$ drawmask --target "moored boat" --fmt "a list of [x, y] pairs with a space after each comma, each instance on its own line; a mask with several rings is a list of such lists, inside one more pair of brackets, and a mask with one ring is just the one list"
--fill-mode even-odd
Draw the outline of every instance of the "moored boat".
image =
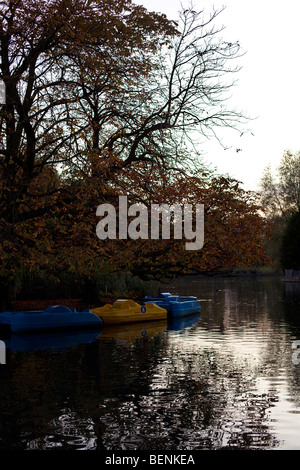
[[28, 311], [6, 312], [0, 313], [0, 329], [5, 329], [12, 333], [21, 333], [37, 331], [71, 328], [90, 327], [102, 328], [103, 323], [99, 317], [87, 309], [82, 312], [78, 312], [75, 308], [69, 308], [65, 306], [55, 305], [39, 311]]
[[159, 320], [167, 319], [167, 311], [159, 306], [150, 302], [142, 306], [129, 299], [120, 299], [111, 304], [107, 304], [102, 307], [91, 309], [91, 312], [99, 316], [105, 325], [111, 325], [131, 323]]
[[183, 296], [173, 295], [170, 293], [160, 293], [156, 298], [146, 297], [144, 302], [149, 302], [153, 303], [162, 308], [166, 309], [170, 317], [181, 317], [194, 314], [200, 312], [201, 308], [200, 304], [196, 297], [192, 296]]

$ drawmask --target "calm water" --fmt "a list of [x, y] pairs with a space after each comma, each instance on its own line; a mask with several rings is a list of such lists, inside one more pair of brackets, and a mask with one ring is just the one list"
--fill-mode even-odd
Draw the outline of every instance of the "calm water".
[[275, 278], [243, 279], [229, 278], [201, 280], [190, 279], [175, 283], [172, 290], [182, 294], [197, 295], [202, 301], [202, 316], [187, 317], [184, 324], [159, 322], [127, 328], [104, 329], [100, 332], [85, 332], [82, 336], [73, 333], [14, 338], [6, 342], [6, 364], [0, 365], [0, 450], [36, 449], [143, 450], [250, 449], [300, 449], [300, 369], [292, 342], [300, 339], [300, 284], [286, 284]]

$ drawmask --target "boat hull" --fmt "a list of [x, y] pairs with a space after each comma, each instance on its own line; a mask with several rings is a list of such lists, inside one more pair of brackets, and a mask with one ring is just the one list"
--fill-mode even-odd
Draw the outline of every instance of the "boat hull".
[[114, 325], [144, 322], [168, 319], [167, 318], [167, 311], [164, 309], [154, 304], [149, 303], [144, 306], [138, 304], [131, 300], [124, 300], [120, 299], [112, 304], [107, 304], [103, 307], [92, 309], [91, 312], [97, 315], [102, 320], [104, 325]]
[[100, 318], [89, 311], [78, 312], [74, 309], [70, 309], [64, 306], [51, 306], [42, 311], [14, 312], [6, 312], [0, 313], [0, 326], [10, 330], [13, 333], [24, 333], [29, 332], [50, 330], [95, 327], [100, 328], [103, 324]]
[[186, 316], [195, 314], [200, 312], [201, 308], [200, 304], [196, 297], [192, 296], [184, 297], [179, 296], [175, 296], [169, 293], [161, 293], [157, 298], [153, 299], [150, 297], [148, 297], [144, 300], [154, 303], [162, 308], [166, 309], [170, 318], [180, 318]]

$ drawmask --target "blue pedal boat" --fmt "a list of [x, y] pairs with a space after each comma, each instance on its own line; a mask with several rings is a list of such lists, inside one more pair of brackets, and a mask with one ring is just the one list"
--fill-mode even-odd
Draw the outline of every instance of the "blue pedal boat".
[[173, 318], [182, 317], [200, 312], [201, 308], [200, 304], [197, 298], [193, 296], [183, 296], [173, 295], [170, 293], [160, 293], [157, 298], [145, 297], [145, 302], [151, 302], [167, 310], [169, 316]]
[[0, 313], [0, 330], [4, 330], [13, 333], [24, 333], [29, 332], [73, 328], [96, 327], [101, 328], [103, 324], [102, 320], [88, 309], [84, 310], [83, 312], [79, 312], [74, 308], [69, 308], [65, 306], [55, 305], [40, 311], [28, 311], [6, 312]]

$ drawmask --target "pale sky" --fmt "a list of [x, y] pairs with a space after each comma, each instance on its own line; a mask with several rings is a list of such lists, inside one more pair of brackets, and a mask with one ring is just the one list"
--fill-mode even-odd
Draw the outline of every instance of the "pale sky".
[[[248, 123], [249, 133], [240, 137], [239, 133], [229, 134], [224, 133], [224, 144], [231, 148], [224, 151], [217, 142], [211, 141], [202, 146], [207, 161], [221, 173], [227, 173], [243, 182], [245, 189], [256, 190], [265, 167], [270, 164], [275, 171], [285, 150], [298, 151], [300, 147], [299, 119], [300, 105], [299, 74], [300, 70], [299, 57], [300, 36], [299, 32], [300, 12], [300, 0], [285, 0], [285, 2], [274, 0], [193, 0], [193, 10], [205, 9], [208, 15], [213, 6], [217, 8], [223, 6], [227, 7], [220, 15], [218, 21], [225, 26], [225, 30], [221, 33], [223, 38], [232, 42], [239, 41], [242, 49], [246, 54], [237, 61], [243, 69], [237, 74], [238, 83], [232, 91], [231, 107], [240, 109], [253, 118], [257, 118]], [[148, 10], [165, 13], [170, 19], [177, 19], [181, 4], [187, 8], [191, 2], [183, 0], [132, 0], [137, 4], [143, 4]], [[236, 152], [237, 147], [243, 151]]]

